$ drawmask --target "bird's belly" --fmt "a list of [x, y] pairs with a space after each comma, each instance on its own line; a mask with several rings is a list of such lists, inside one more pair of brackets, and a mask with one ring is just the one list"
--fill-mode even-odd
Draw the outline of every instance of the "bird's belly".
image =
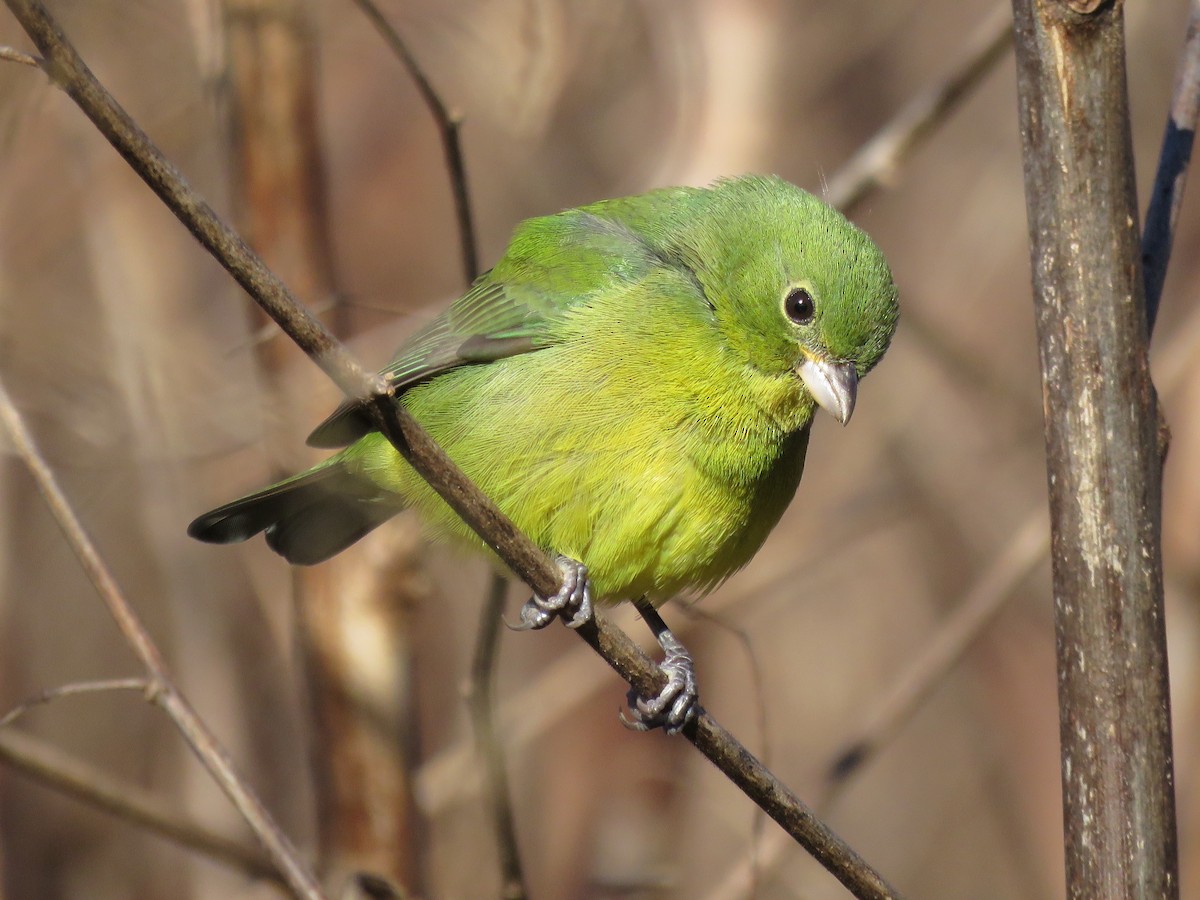
[[[517, 524], [547, 550], [576, 558], [589, 567], [596, 597], [611, 602], [645, 596], [658, 602], [683, 591], [706, 592], [747, 563], [761, 545], [794, 494], [803, 459], [803, 446], [797, 454], [786, 445], [776, 449], [777, 462], [758, 479], [744, 480], [707, 471], [679, 453], [659, 453], [648, 459], [644, 451], [635, 459], [614, 459], [606, 473], [579, 474], [574, 480], [575, 489], [561, 493], [562, 502], [533, 516], [527, 503], [502, 503]], [[560, 460], [554, 468], [566, 469]]]

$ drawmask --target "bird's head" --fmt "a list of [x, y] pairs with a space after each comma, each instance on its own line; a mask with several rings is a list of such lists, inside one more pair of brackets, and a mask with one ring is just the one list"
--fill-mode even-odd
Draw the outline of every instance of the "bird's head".
[[777, 178], [748, 176], [715, 184], [707, 226], [692, 231], [708, 247], [696, 248], [701, 263], [697, 273], [731, 349], [745, 356], [750, 365], [768, 375], [798, 378], [804, 399], [825, 409], [844, 425], [854, 410], [858, 380], [874, 367], [888, 347], [898, 320], [897, 292], [883, 253], [863, 231], [813, 195]]

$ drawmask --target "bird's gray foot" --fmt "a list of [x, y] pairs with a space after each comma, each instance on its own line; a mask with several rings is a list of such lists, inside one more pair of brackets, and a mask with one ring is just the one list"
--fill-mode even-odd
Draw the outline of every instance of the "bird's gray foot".
[[517, 624], [505, 623], [513, 630], [521, 631], [542, 629], [547, 626], [557, 617], [561, 616], [568, 627], [578, 628], [593, 619], [593, 605], [587, 568], [582, 563], [564, 556], [558, 556], [556, 561], [563, 575], [563, 585], [559, 592], [552, 597], [544, 598], [534, 595], [521, 607], [520, 620]]
[[648, 731], [661, 726], [667, 734], [678, 734], [699, 712], [697, 680], [691, 654], [654, 613], [661, 630], [650, 622], [665, 656], [659, 667], [667, 675], [667, 684], [656, 697], [640, 697], [633, 688], [628, 693], [629, 715], [622, 713], [621, 718], [626, 727], [638, 731]]

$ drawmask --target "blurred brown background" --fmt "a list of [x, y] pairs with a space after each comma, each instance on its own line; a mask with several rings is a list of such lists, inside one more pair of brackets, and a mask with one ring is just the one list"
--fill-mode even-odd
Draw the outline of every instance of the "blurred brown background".
[[[337, 399], [336, 390], [289, 344], [272, 345], [290, 402], [274, 400], [245, 298], [67, 100], [32, 69], [0, 63], [0, 372], [81, 516], [188, 693], [290, 834], [311, 854], [319, 833], [309, 706], [287, 567], [259, 541], [229, 549], [196, 544], [183, 533], [192, 516], [315, 458], [301, 439]], [[852, 214], [886, 250], [901, 289], [903, 320], [889, 356], [864, 386], [851, 428], [819, 419], [799, 496], [758, 558], [700, 606], [727, 625], [669, 606], [664, 611], [695, 653], [705, 705], [804, 798], [820, 799], [829, 761], [1024, 522], [1044, 506], [1041, 426], [1013, 68], [1009, 55], [922, 150]], [[382, 4], [450, 106], [465, 114], [465, 153], [484, 266], [496, 260], [518, 220], [604, 197], [749, 171], [774, 172], [815, 192], [911, 95], [949, 72], [992, 2], [646, 0], [413, 0]], [[625, 688], [576, 638], [557, 626], [538, 635], [502, 635], [497, 688], [522, 852], [533, 897], [746, 897], [745, 869], [759, 858], [757, 897], [842, 897], [844, 892], [681, 740], [631, 734], [616, 721]], [[834, 828], [905, 893], [922, 898], [1054, 898], [1062, 895], [1056, 697], [1048, 567], [1043, 561], [916, 715], [823, 811]], [[352, 3], [311, 3], [311, 52], [341, 326], [370, 367], [463, 287], [453, 206], [437, 132], [409, 77]], [[418, 896], [495, 897], [500, 877], [461, 692], [488, 573], [483, 563], [419, 544], [403, 520], [348, 553], [337, 577], [387, 583], [386, 608], [351, 624], [384, 621], [393, 633], [353, 632], [354, 701], [374, 712], [415, 783], [399, 873]], [[56, 3], [65, 28], [98, 75], [221, 213], [243, 218], [228, 39], [217, 2]], [[1186, 202], [1155, 338], [1156, 380], [1174, 436], [1166, 471], [1165, 547], [1183, 895], [1200, 897], [1200, 694], [1196, 691], [1200, 632], [1200, 379], [1195, 375], [1198, 223]], [[270, 897], [278, 891], [0, 769], [0, 884], [5, 898]], [[6, 454], [0, 473], [0, 713], [48, 686], [139, 672], [18, 462]], [[234, 837], [251, 838], [163, 717], [132, 693], [64, 698], [13, 725], [42, 736]], [[1147, 197], [1188, 12], [1185, 0], [1127, 5], [1129, 79], [1140, 196]], [[29, 48], [16, 23], [0, 12], [0, 43]]]

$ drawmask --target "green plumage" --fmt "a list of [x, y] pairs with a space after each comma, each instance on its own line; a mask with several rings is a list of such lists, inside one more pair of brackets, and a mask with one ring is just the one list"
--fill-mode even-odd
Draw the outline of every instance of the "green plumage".
[[[500, 262], [433, 323], [406, 343], [385, 372], [406, 389], [401, 401], [473, 480], [541, 547], [585, 563], [598, 599], [664, 598], [683, 589], [709, 589], [747, 562], [782, 515], [800, 480], [813, 410], [846, 391], [811, 387], [813, 367], [850, 379], [848, 417], [855, 379], [871, 369], [887, 348], [897, 320], [896, 293], [887, 263], [870, 238], [816, 198], [778, 179], [747, 176], [702, 189], [678, 188], [595, 204], [522, 223]], [[350, 446], [309, 472], [200, 516], [188, 532], [215, 543], [242, 540], [264, 529], [271, 547], [295, 563], [315, 563], [334, 554], [403, 508], [415, 507], [435, 530], [481, 544], [353, 405], [344, 404], [309, 437], [314, 446]], [[799, 290], [811, 300], [811, 318], [791, 317], [785, 298]]]

